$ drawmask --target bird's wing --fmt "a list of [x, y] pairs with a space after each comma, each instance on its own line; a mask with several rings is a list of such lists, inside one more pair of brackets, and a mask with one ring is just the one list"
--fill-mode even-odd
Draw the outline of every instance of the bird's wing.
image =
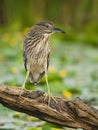
[[23, 48], [23, 54], [24, 66], [27, 72], [28, 68], [28, 60], [27, 56], [26, 45], [28, 45], [29, 41], [30, 43], [32, 39], [32, 37], [28, 35], [30, 34], [28, 33], [24, 41]]
[[50, 60], [50, 51], [47, 57], [47, 68], [48, 70]]
[[23, 51], [23, 54], [24, 66], [27, 72], [27, 56], [25, 52], [25, 48]]
[[25, 47], [27, 41], [27, 37], [24, 42], [23, 49], [23, 54], [24, 66], [27, 72], [27, 55]]

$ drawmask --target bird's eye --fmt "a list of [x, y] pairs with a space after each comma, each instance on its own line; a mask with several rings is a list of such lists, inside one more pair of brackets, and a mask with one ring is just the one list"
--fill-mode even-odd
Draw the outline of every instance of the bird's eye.
[[48, 24], [45, 26], [48, 28], [51, 26]]

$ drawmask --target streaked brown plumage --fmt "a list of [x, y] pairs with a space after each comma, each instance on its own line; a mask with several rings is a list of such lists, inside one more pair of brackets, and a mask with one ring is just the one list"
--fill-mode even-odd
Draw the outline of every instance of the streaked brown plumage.
[[[49, 94], [50, 95], [50, 90], [49, 88], [47, 76], [47, 72], [49, 64], [50, 56], [50, 43], [49, 38], [51, 33], [52, 35], [52, 32], [58, 31], [64, 33], [65, 33], [64, 31], [58, 28], [55, 28], [54, 24], [52, 23], [54, 22], [48, 21], [44, 21], [39, 23], [38, 23], [34, 25], [28, 33], [26, 37], [24, 42], [23, 51], [24, 65], [27, 72], [27, 74], [24, 82], [23, 85], [22, 89], [25, 88], [25, 84], [28, 77], [28, 76], [30, 77], [30, 81], [35, 84], [37, 84], [44, 75], [46, 76], [46, 82], [48, 90], [48, 96]], [[49, 96], [49, 98], [50, 100], [50, 96]]]
[[29, 77], [30, 75], [30, 81], [34, 83], [35, 84], [37, 84], [42, 77], [43, 77], [45, 73], [45, 69], [47, 70], [49, 62], [50, 49], [49, 36], [51, 34], [45, 34], [43, 28], [43, 26], [39, 25], [34, 25], [33, 27], [28, 34], [24, 42], [24, 61], [26, 70], [30, 69], [29, 70], [30, 74]]
[[54, 24], [50, 21], [45, 21], [34, 25], [28, 33], [25, 39], [24, 44], [23, 54], [24, 60], [25, 69], [28, 70], [29, 70], [30, 81], [35, 84], [37, 84], [42, 77], [44, 76], [45, 72], [46, 71], [47, 71], [49, 65], [50, 53], [50, 43], [49, 38], [50, 34], [54, 31], [60, 31], [64, 33], [65, 32], [61, 30], [54, 27]]

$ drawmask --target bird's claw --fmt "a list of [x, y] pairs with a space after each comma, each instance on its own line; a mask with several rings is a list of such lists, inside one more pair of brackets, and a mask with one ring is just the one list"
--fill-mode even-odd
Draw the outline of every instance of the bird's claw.
[[51, 95], [47, 94], [43, 94], [45, 95], [44, 100], [45, 101], [49, 100], [48, 101], [48, 108], [50, 106], [52, 99], [57, 105], [57, 102], [55, 98]]

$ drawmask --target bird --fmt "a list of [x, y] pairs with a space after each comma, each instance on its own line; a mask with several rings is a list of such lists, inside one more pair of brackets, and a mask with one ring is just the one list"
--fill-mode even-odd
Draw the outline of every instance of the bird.
[[27, 34], [27, 36], [25, 38], [23, 46], [23, 54], [24, 66], [26, 70], [26, 76], [22, 86], [22, 89], [25, 89], [25, 85], [28, 78], [28, 77], [30, 78], [30, 82], [34, 84], [36, 86], [45, 75], [46, 84], [48, 92], [49, 102], [50, 102], [51, 95], [48, 80], [48, 70], [50, 59], [50, 35], [55, 32], [59, 32], [64, 33], [66, 32], [56, 27], [52, 21], [47, 20], [45, 21], [44, 21], [34, 24], [31, 28]]

